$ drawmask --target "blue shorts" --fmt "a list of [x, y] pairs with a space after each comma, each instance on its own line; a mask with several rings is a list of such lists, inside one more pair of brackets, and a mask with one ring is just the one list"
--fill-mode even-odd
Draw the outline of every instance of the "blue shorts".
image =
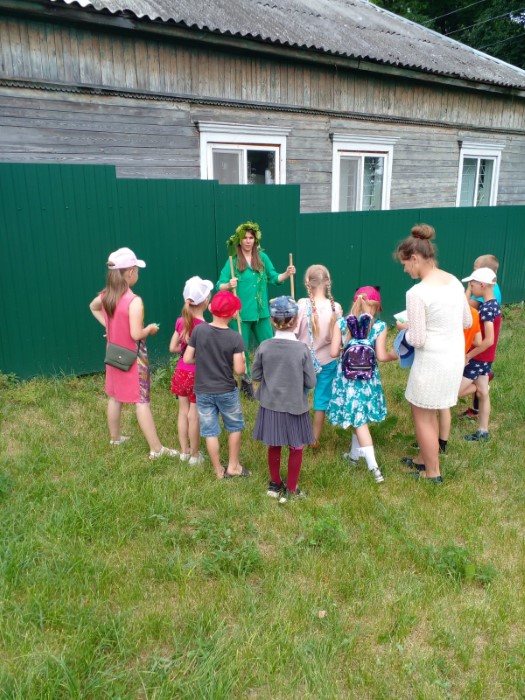
[[242, 410], [240, 402], [238, 389], [236, 388], [230, 392], [222, 394], [215, 394], [201, 393], [196, 395], [196, 400], [200, 423], [200, 435], [205, 438], [210, 437], [216, 437], [220, 435], [221, 429], [219, 422], [219, 413], [222, 417], [224, 427], [226, 431], [231, 433], [241, 431], [245, 426]]
[[317, 381], [314, 392], [313, 408], [317, 411], [326, 411], [332, 396], [332, 383], [336, 373], [337, 365], [337, 360], [334, 361], [322, 366], [322, 371], [317, 376]]
[[490, 375], [492, 362], [477, 361], [472, 358], [464, 368], [463, 376], [474, 381], [479, 377], [483, 375]]

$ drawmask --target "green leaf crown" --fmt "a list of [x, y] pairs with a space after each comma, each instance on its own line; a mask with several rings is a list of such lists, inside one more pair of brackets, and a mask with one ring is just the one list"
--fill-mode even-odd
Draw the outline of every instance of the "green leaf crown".
[[255, 237], [256, 246], [260, 249], [260, 242], [262, 238], [262, 233], [258, 224], [252, 221], [247, 221], [237, 227], [235, 233], [228, 239], [226, 243], [229, 255], [233, 255], [237, 254], [237, 249], [245, 235], [247, 231], [252, 231]]

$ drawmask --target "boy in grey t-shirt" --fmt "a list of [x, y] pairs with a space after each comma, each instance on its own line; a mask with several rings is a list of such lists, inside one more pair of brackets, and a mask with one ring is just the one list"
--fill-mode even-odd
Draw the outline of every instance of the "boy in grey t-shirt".
[[[196, 365], [194, 390], [196, 395], [200, 424], [200, 435], [206, 439], [207, 449], [217, 478], [230, 478], [236, 476], [250, 476], [250, 472], [239, 463], [240, 439], [241, 431], [245, 426], [236, 382], [233, 373], [242, 374], [246, 371], [245, 356], [245, 345], [241, 335], [230, 329], [228, 325], [241, 308], [241, 301], [230, 292], [224, 291], [214, 295], [209, 308], [213, 316], [212, 323], [199, 325], [194, 328], [184, 355], [184, 362]], [[219, 438], [220, 432], [219, 415], [222, 416], [224, 427], [229, 434], [228, 440], [229, 456], [227, 469], [221, 466]]]

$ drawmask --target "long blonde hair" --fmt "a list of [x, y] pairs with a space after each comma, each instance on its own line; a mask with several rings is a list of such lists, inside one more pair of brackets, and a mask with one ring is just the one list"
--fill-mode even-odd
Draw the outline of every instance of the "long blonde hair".
[[193, 329], [193, 324], [197, 311], [206, 307], [209, 301], [210, 295], [208, 295], [205, 300], [198, 304], [193, 304], [190, 299], [186, 300], [181, 311], [181, 316], [183, 320], [183, 329], [180, 335], [183, 342], [187, 343]]
[[107, 273], [106, 286], [102, 293], [102, 305], [109, 318], [112, 318], [119, 301], [129, 288], [129, 285], [125, 277], [126, 273], [133, 268], [119, 269], [113, 269], [109, 268]]
[[314, 297], [314, 291], [320, 287], [324, 287], [325, 294], [330, 301], [332, 312], [330, 323], [330, 336], [336, 321], [336, 316], [335, 301], [331, 292], [331, 279], [329, 271], [325, 266], [318, 264], [314, 264], [307, 268], [305, 273], [304, 282], [312, 308], [312, 315], [311, 319], [312, 333], [314, 337], [318, 337], [319, 333], [318, 311], [317, 310]]
[[358, 318], [361, 314], [369, 314], [372, 318], [370, 325], [370, 330], [371, 330], [375, 317], [380, 307], [380, 302], [368, 299], [365, 294], [359, 294], [354, 301], [348, 315], [353, 315]]

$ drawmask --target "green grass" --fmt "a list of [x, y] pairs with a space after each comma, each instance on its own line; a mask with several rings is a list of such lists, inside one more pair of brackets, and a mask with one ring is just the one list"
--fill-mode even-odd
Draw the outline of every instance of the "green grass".
[[[454, 419], [449, 454], [441, 463], [446, 482], [441, 489], [407, 479], [399, 459], [415, 439], [403, 394], [407, 373], [392, 364], [381, 367], [389, 410], [388, 420], [372, 429], [385, 484], [377, 486], [362, 463], [352, 468], [339, 457], [348, 444], [348, 433], [326, 426], [319, 451], [305, 451], [301, 485], [310, 498], [280, 506], [264, 494], [268, 479], [265, 448], [250, 439], [257, 405], [244, 403], [247, 425], [241, 450], [243, 463], [253, 471], [253, 478], [216, 482], [209, 465], [191, 468], [177, 460], [147, 461], [147, 448], [130, 407], [124, 412], [124, 430], [133, 440], [110, 450], [105, 421], [103, 376], [18, 382], [0, 374], [1, 429], [0, 460], [0, 698], [119, 698], [170, 699], [174, 698], [253, 699], [308, 698], [419, 699], [472, 698], [509, 699], [525, 697], [524, 501], [525, 403], [523, 357], [525, 314], [520, 307], [506, 309], [492, 391], [492, 440], [485, 445], [467, 444], [461, 436], [474, 426]], [[170, 370], [156, 372], [151, 403], [163, 444], [175, 446], [177, 404], [169, 392]]]

